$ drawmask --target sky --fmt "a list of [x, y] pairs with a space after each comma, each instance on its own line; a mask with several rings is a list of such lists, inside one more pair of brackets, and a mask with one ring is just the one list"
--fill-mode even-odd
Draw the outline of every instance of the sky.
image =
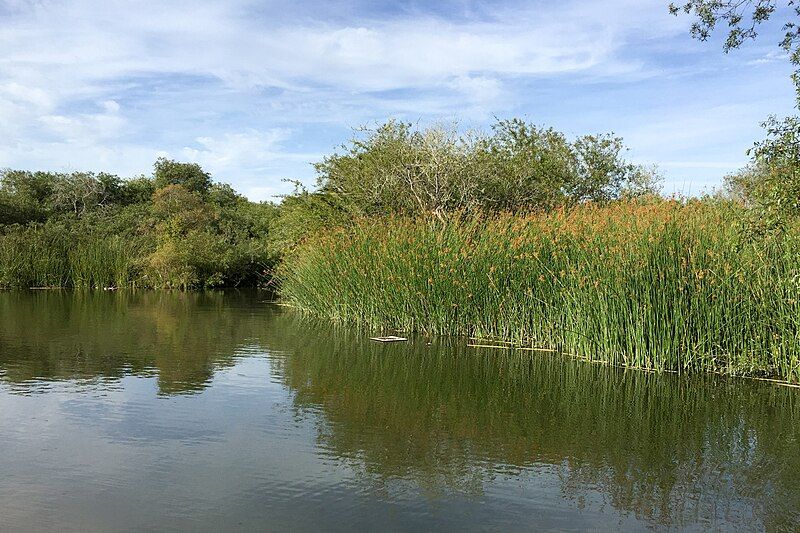
[[790, 63], [779, 48], [781, 11], [761, 32], [758, 39], [727, 55], [722, 52], [721, 35], [701, 44], [688, 35], [689, 18], [669, 15], [666, 0], [415, 1], [228, 1], [0, 0], [0, 168], [61, 171], [108, 171], [127, 177], [151, 173], [155, 159], [162, 156], [201, 164], [216, 180], [226, 182], [253, 200], [271, 200], [291, 190], [286, 178], [314, 184], [314, 164], [352, 137], [354, 128], [376, 125], [392, 118], [421, 125], [454, 124], [463, 129], [488, 129], [496, 119], [517, 117], [566, 132], [570, 136], [612, 132], [624, 138], [629, 161], [659, 166], [666, 193], [697, 194], [719, 185], [723, 176], [747, 164], [747, 149], [764, 134], [759, 124], [771, 114], [792, 114], [794, 102]]

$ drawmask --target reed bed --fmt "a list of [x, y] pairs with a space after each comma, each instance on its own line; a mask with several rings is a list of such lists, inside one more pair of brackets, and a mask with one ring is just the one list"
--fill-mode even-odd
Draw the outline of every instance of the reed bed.
[[64, 287], [86, 289], [113, 287], [134, 287], [138, 285], [142, 259], [141, 247], [121, 237], [113, 236], [79, 238], [65, 230], [57, 231], [41, 228], [28, 228], [0, 235], [0, 288], [59, 288]]
[[349, 228], [324, 232], [307, 240], [286, 258], [279, 272], [283, 301], [307, 312], [372, 327], [503, 340], [521, 346], [551, 349], [619, 366], [682, 372], [703, 371], [774, 377], [793, 382], [800, 380], [800, 231], [792, 230], [780, 237], [748, 242], [735, 227], [736, 216], [732, 207], [706, 202], [663, 201], [650, 204], [621, 202], [608, 206], [586, 206], [539, 215], [455, 216], [442, 220], [391, 218], [365, 220]]

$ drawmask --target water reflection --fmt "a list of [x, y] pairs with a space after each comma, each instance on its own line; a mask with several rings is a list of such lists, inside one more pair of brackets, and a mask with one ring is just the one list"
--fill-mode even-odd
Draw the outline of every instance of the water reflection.
[[511, 355], [489, 350], [476, 351], [457, 341], [439, 341], [430, 346], [421, 339], [409, 346], [381, 346], [362, 341], [363, 337], [329, 333], [306, 337], [294, 345], [280, 372], [288, 386], [297, 391], [296, 404], [322, 408], [327, 423], [318, 438], [337, 456], [353, 458], [375, 480], [411, 478], [431, 493], [465, 490], [479, 494], [495, 477], [545, 465], [556, 466], [564, 495], [578, 503], [600, 490], [614, 508], [624, 510], [649, 523], [676, 526], [724, 523], [767, 527], [772, 530], [793, 530], [800, 522], [800, 420], [797, 391], [765, 384], [708, 377], [691, 378], [621, 371], [549, 356]]
[[[322, 524], [336, 528], [392, 516], [398, 528], [425, 526], [608, 527], [616, 525], [795, 530], [800, 523], [800, 409], [796, 390], [747, 381], [626, 372], [552, 357], [473, 349], [456, 339], [413, 339], [409, 344], [371, 344], [364, 334], [309, 321], [262, 302], [266, 295], [255, 293], [0, 293], [0, 404], [24, 406], [3, 400], [4, 392], [31, 394], [30, 412], [52, 411], [89, 435], [72, 446], [107, 450], [109, 465], [122, 447], [134, 447], [129, 455], [158, 473], [150, 477], [116, 475], [113, 482], [144, 498], [168, 478], [204, 480], [208, 502], [236, 491], [238, 513], [229, 524], [256, 523], [266, 515], [284, 516], [290, 526], [315, 505]], [[37, 468], [59, 465], [65, 487], [87, 478], [86, 466], [65, 471], [59, 450], [31, 455], [23, 445], [39, 434], [59, 438], [70, 429], [32, 420], [29, 413], [7, 409], [0, 427], [14, 428], [9, 441], [20, 445], [5, 457], [13, 479], [29, 479]], [[181, 492], [168, 496], [178, 509], [191, 509], [192, 527], [204, 524], [198, 495]], [[140, 526], [159, 525], [159, 515], [150, 508]], [[94, 393], [112, 394], [114, 401], [96, 402]], [[18, 490], [0, 482], [0, 497]], [[109, 473], [95, 464], [95, 477]]]
[[0, 375], [22, 392], [35, 390], [35, 385], [52, 380], [93, 380], [99, 378], [119, 378], [127, 374], [154, 375], [158, 380], [159, 392], [163, 394], [186, 393], [202, 390], [210, 381], [216, 369], [233, 364], [236, 354], [258, 340], [263, 330], [266, 311], [258, 304], [268, 297], [266, 293], [182, 292], [151, 291], [114, 293], [92, 292], [41, 291], [32, 293], [20, 292], [0, 292]]

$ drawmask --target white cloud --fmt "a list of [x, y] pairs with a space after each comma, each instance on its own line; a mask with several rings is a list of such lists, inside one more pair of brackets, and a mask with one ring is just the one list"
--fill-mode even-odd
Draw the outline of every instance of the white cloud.
[[271, 85], [308, 91], [308, 84], [334, 84], [354, 90], [382, 90], [403, 87], [423, 87], [453, 79], [489, 72], [500, 75], [549, 74], [580, 71], [600, 66], [614, 70], [619, 60], [613, 55], [628, 33], [637, 30], [643, 21], [634, 16], [651, 13], [654, 2], [645, 10], [640, 2], [616, 1], [599, 8], [591, 4], [567, 2], [556, 8], [544, 2], [527, 9], [510, 9], [488, 22], [453, 22], [431, 17], [361, 21], [340, 25], [322, 21], [280, 21], [280, 7], [275, 5], [262, 17], [252, 17], [249, 11], [255, 5], [242, 2], [118, 2], [80, 1], [35, 3], [5, 24], [0, 65], [7, 75], [59, 97], [102, 92], [110, 79], [144, 73], [179, 73], [214, 76], [236, 85]]
[[495, 78], [483, 76], [459, 76], [449, 82], [450, 86], [460, 92], [467, 101], [482, 104], [493, 102], [503, 99], [507, 96], [501, 81]]
[[283, 129], [273, 129], [262, 132], [252, 130], [239, 133], [226, 133], [220, 137], [199, 137], [194, 140], [200, 148], [184, 147], [181, 154], [192, 161], [211, 167], [223, 168], [234, 164], [255, 165], [259, 163], [281, 157], [281, 153], [277, 151], [280, 142], [287, 139], [290, 134], [289, 130]]
[[770, 64], [778, 62], [785, 62], [789, 61], [790, 57], [788, 53], [782, 50], [771, 50], [760, 57], [756, 59], [748, 61], [747, 65], [757, 65]]
[[[184, 147], [177, 155], [180, 159], [196, 162], [216, 177], [224, 179], [232, 174], [236, 175], [238, 184], [250, 198], [257, 200], [273, 199], [276, 195], [289, 192], [292, 186], [282, 181], [285, 177], [306, 177], [305, 181], [310, 182], [309, 162], [320, 160], [321, 154], [295, 152], [284, 148], [282, 143], [291, 137], [291, 130], [283, 128], [276, 128], [263, 131], [250, 130], [236, 133], [226, 133], [213, 137], [199, 137], [195, 139], [195, 146]], [[299, 174], [294, 169], [298, 164], [308, 167], [307, 171]]]
[[50, 132], [55, 134], [64, 141], [84, 145], [91, 145], [100, 141], [116, 137], [126, 124], [126, 120], [119, 114], [120, 106], [114, 100], [107, 100], [98, 105], [103, 111], [92, 113], [77, 113], [69, 115], [55, 114], [42, 115], [39, 120]]
[[147, 146], [124, 143], [105, 144], [97, 143], [88, 144], [65, 141], [50, 142], [45, 140], [27, 141], [4, 144], [0, 150], [0, 168], [14, 168], [57, 171], [96, 170], [109, 171], [128, 177], [150, 172], [154, 161], [160, 156], [169, 154]]
[[281, 143], [291, 137], [291, 131], [283, 128], [275, 128], [264, 131], [249, 130], [244, 132], [234, 133], [226, 133], [216, 137], [199, 137], [195, 139], [197, 147], [185, 147], [181, 150], [179, 155], [188, 160], [197, 163], [213, 172], [229, 172], [236, 169], [242, 169], [252, 172], [257, 172], [267, 168], [271, 168], [276, 162], [309, 162], [322, 157], [316, 153], [303, 153], [287, 151], [283, 148]]

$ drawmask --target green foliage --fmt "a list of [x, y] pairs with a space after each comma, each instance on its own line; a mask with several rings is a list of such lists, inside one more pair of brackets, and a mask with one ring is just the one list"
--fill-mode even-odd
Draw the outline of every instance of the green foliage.
[[0, 286], [20, 288], [37, 287], [60, 287], [67, 283], [70, 269], [68, 261], [70, 234], [61, 227], [53, 225], [35, 225], [30, 227], [11, 226], [0, 237]]
[[214, 222], [214, 231], [219, 234], [226, 248], [226, 261], [225, 286], [264, 286], [270, 283], [275, 266], [283, 253], [283, 249], [275, 245], [274, 223], [280, 211], [274, 204], [266, 202], [255, 203], [239, 197], [236, 203], [218, 206], [219, 215]]
[[755, 145], [753, 152], [755, 160], [765, 169], [761, 198], [767, 213], [779, 221], [797, 218], [800, 213], [800, 117], [791, 117], [781, 120], [772, 117], [763, 125], [767, 130], [767, 139]]
[[778, 376], [791, 381], [800, 381], [800, 273], [797, 261], [800, 250], [800, 226], [786, 233], [783, 238], [746, 242], [734, 227], [742, 209], [727, 203], [656, 201], [652, 202], [621, 202], [605, 207], [590, 205], [533, 216], [508, 215], [473, 217], [367, 219], [347, 229], [326, 232], [301, 244], [281, 265], [281, 293], [288, 303], [315, 314], [376, 327], [450, 335], [464, 335], [504, 340], [523, 346], [551, 349], [617, 365], [662, 370], [720, 372]]
[[152, 179], [141, 177], [127, 182], [112, 174], [84, 172], [63, 173], [5, 170], [0, 173], [0, 224], [26, 224], [32, 222], [43, 222], [52, 217], [66, 214], [81, 217], [92, 211], [111, 206], [122, 206], [149, 201], [154, 191]]
[[391, 121], [352, 140], [343, 152], [327, 157], [317, 165], [319, 193], [333, 198], [332, 202], [353, 213], [364, 215], [399, 213], [409, 215], [432, 214], [440, 217], [445, 213], [457, 211], [515, 210], [541, 210], [588, 201], [608, 201], [632, 194], [654, 191], [658, 178], [647, 170], [624, 161], [622, 140], [612, 135], [585, 136], [570, 142], [562, 133], [516, 120], [497, 121], [490, 135], [475, 133], [460, 134], [454, 129], [440, 127], [418, 130], [407, 124]]
[[24, 288], [33, 287], [57, 287], [98, 288], [141, 285], [139, 278], [142, 267], [141, 258], [142, 239], [132, 240], [124, 236], [105, 233], [80, 221], [55, 220], [30, 226], [9, 226], [0, 235], [0, 287]]
[[157, 160], [154, 166], [154, 183], [156, 190], [171, 185], [180, 185], [192, 192], [197, 193], [202, 195], [207, 193], [212, 184], [211, 176], [207, 173], [196, 163], [183, 163], [170, 160], [162, 157]]
[[655, 171], [626, 162], [621, 156], [625, 149], [621, 139], [610, 134], [582, 136], [571, 142], [561, 133], [550, 128], [544, 129], [516, 119], [497, 122], [493, 128], [493, 135], [481, 139], [479, 159], [484, 167], [478, 171], [478, 177], [488, 185], [482, 192], [485, 206], [495, 210], [525, 211], [550, 209], [560, 206], [569, 206], [588, 201], [603, 202], [622, 198], [657, 193], [660, 178]]
[[[800, 214], [800, 117], [795, 116], [779, 119], [772, 116], [763, 125], [767, 134], [766, 139], [757, 143], [751, 152], [753, 159], [747, 168], [726, 179], [726, 190], [754, 209], [749, 214], [750, 221], [747, 228], [758, 233], [782, 231], [787, 224], [792, 224]], [[669, 4], [671, 14], [677, 15], [682, 11], [695, 17], [690, 29], [692, 36], [703, 41], [709, 38], [718, 23], [725, 23], [729, 30], [724, 46], [725, 52], [738, 48], [746, 41], [757, 37], [757, 28], [776, 13], [779, 3], [775, 0], [689, 0], [679, 5]], [[780, 45], [787, 52], [795, 70], [792, 76], [798, 99], [796, 103], [800, 104], [800, 14], [800, 3], [794, 0], [786, 0], [785, 4], [793, 18], [785, 22], [783, 27], [784, 35]]]
[[51, 199], [53, 207], [56, 211], [70, 212], [79, 217], [90, 209], [102, 206], [109, 200], [109, 196], [115, 192], [105, 187], [116, 188], [118, 179], [98, 179], [93, 174], [76, 172], [66, 175], [59, 175], [54, 179]]
[[[741, 46], [746, 40], [753, 39], [757, 36], [757, 27], [768, 20], [775, 13], [777, 1], [773, 0], [689, 0], [678, 5], [669, 3], [670, 14], [677, 15], [681, 12], [694, 15], [696, 19], [692, 24], [690, 30], [693, 37], [703, 41], [707, 40], [719, 22], [725, 23], [728, 27], [728, 32], [724, 45], [725, 53]], [[786, 36], [782, 44], [788, 51], [795, 37], [795, 24], [790, 21], [785, 24]], [[792, 0], [787, 0], [787, 6], [795, 6], [796, 2]], [[795, 8], [795, 14], [799, 13]]]
[[[11, 248], [24, 247], [26, 234], [32, 246], [48, 246], [42, 236], [56, 228], [80, 250], [67, 254], [54, 249], [53, 276], [33, 275], [20, 266], [7, 266], [0, 286], [112, 286], [191, 287], [268, 284], [279, 258], [311, 234], [327, 228], [347, 226], [360, 217], [391, 214], [444, 216], [454, 212], [549, 210], [557, 206], [643, 195], [656, 190], [656, 173], [624, 162], [622, 141], [611, 135], [588, 136], [569, 141], [563, 134], [517, 120], [497, 121], [491, 134], [465, 133], [441, 127], [420, 130], [394, 120], [352, 141], [342, 154], [334, 154], [317, 165], [319, 189], [310, 192], [300, 187], [279, 205], [252, 203], [225, 184], [215, 183], [199, 165], [160, 158], [155, 162], [153, 175], [124, 180], [112, 174], [84, 172], [60, 173], [5, 170], [0, 175], [0, 235]], [[105, 267], [89, 263], [107, 257], [114, 266], [110, 273], [94, 275]], [[13, 265], [15, 256], [11, 251], [6, 257]]]
[[341, 196], [324, 192], [310, 192], [304, 189], [299, 184], [295, 193], [284, 198], [271, 226], [270, 235], [270, 245], [277, 254], [292, 249], [307, 236], [326, 229], [345, 226], [360, 214], [354, 211], [353, 205], [345, 201]]
[[4, 212], [4, 223], [25, 223], [45, 220], [49, 213], [49, 202], [54, 186], [54, 174], [43, 172], [31, 172], [6, 169], [0, 172], [0, 191], [2, 195], [0, 203]]
[[8, 225], [23, 222], [20, 211], [15, 204], [13, 195], [2, 189], [0, 189], [0, 225]]
[[119, 193], [119, 199], [117, 203], [124, 205], [139, 204], [149, 202], [155, 190], [155, 184], [153, 179], [143, 176], [141, 176], [122, 183]]
[[740, 202], [748, 208], [746, 229], [752, 234], [780, 233], [800, 220], [800, 118], [792, 117], [781, 120], [772, 117], [764, 125], [768, 133], [767, 139], [756, 144], [752, 151], [753, 159], [747, 167], [725, 178], [724, 192], [730, 197]]
[[[155, 178], [141, 177], [126, 181], [109, 174], [4, 171], [0, 183], [0, 288], [55, 287], [95, 288], [114, 287], [197, 287], [259, 285], [267, 283], [278, 255], [269, 244], [268, 233], [277, 208], [270, 204], [253, 204], [223, 184], [203, 185], [207, 175], [198, 167], [159, 159]], [[178, 181], [156, 189], [160, 177], [161, 182]]]

